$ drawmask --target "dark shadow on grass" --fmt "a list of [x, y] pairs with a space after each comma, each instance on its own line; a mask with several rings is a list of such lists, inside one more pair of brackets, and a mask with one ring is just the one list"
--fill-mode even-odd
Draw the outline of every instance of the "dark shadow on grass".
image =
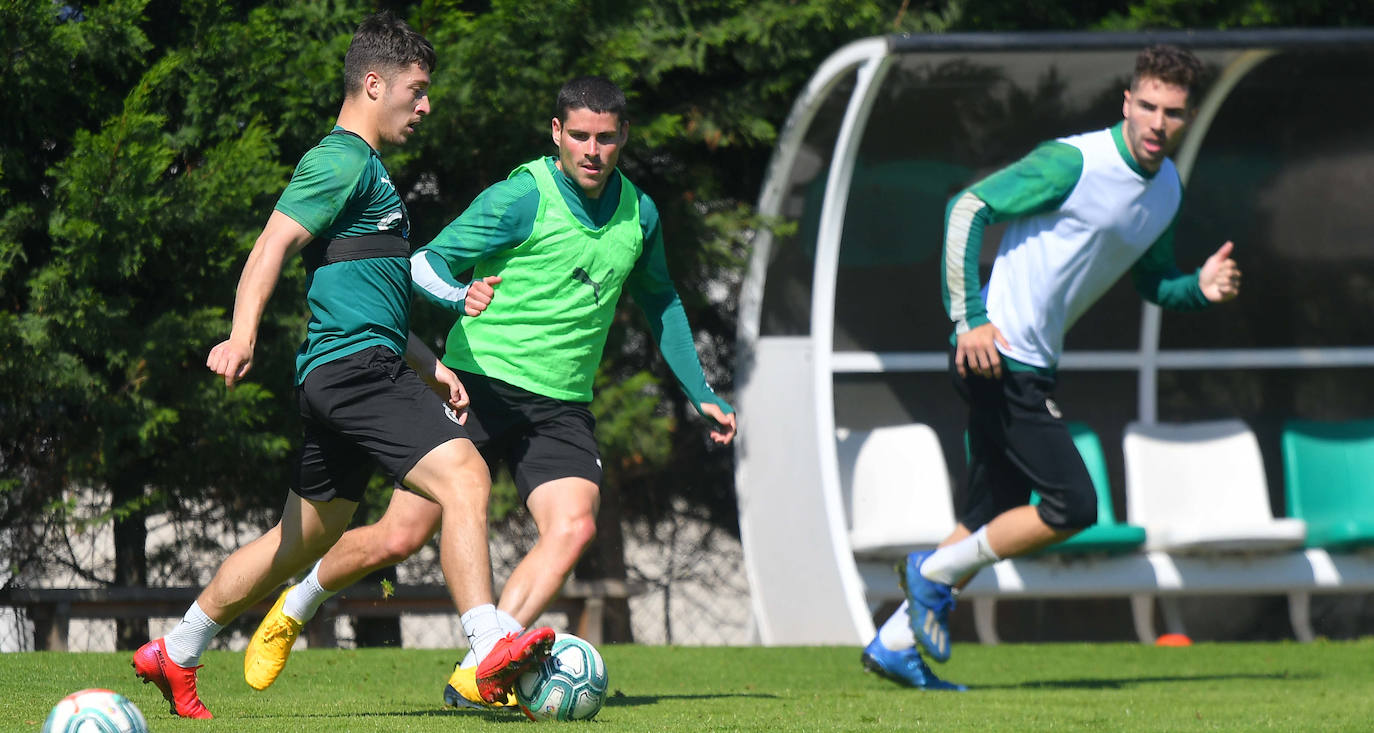
[[765, 693], [727, 693], [643, 695], [629, 696], [622, 694], [614, 694], [606, 699], [603, 707], [626, 707], [656, 704], [660, 702], [671, 700], [717, 700], [726, 698], [777, 699], [777, 695]]
[[[293, 718], [310, 719], [388, 717], [448, 717], [484, 720], [491, 723], [517, 723], [528, 724], [528, 720], [518, 708], [486, 710], [445, 708], [423, 710], [354, 712], [337, 714], [304, 712], [287, 715], [278, 712], [268, 715], [242, 715], [244, 719], [260, 718], [267, 719], [278, 719]], [[777, 695], [762, 693], [669, 694], [661, 695], [629, 696], [617, 692], [608, 696], [604, 704], [604, 708], [651, 705], [670, 700], [712, 700], [732, 698], [777, 699]]]
[[335, 713], [319, 712], [303, 712], [292, 714], [285, 714], [278, 712], [260, 715], [241, 715], [237, 717], [247, 719], [327, 719], [332, 718], [351, 719], [375, 717], [452, 718], [480, 719], [495, 723], [512, 722], [529, 722], [518, 708], [489, 710], [443, 708], [444, 709], [404, 710]]
[[1288, 673], [1254, 674], [1239, 673], [1235, 674], [1160, 676], [1150, 677], [1131, 677], [1112, 679], [1101, 678], [1096, 679], [1037, 680], [1013, 684], [997, 685], [981, 685], [964, 681], [969, 686], [971, 691], [982, 690], [1043, 689], [1120, 689], [1137, 685], [1157, 683], [1189, 683], [1205, 681], [1233, 681], [1237, 680], [1278, 681], [1316, 679], [1319, 675], [1305, 672], [1292, 674]]

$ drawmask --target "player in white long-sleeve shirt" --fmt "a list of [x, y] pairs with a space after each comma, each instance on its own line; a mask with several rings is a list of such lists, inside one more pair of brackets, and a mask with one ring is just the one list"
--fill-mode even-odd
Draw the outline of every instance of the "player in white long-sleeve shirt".
[[[1170, 157], [1196, 113], [1190, 98], [1202, 69], [1194, 55], [1172, 46], [1153, 46], [1139, 53], [1131, 85], [1124, 93], [1123, 120], [1112, 127], [1043, 143], [1021, 160], [981, 180], [952, 199], [947, 209], [942, 282], [945, 307], [954, 324], [950, 365], [956, 388], [969, 407], [968, 434], [970, 457], [966, 496], [955, 531], [934, 551], [911, 553], [899, 573], [907, 600], [881, 628], [862, 656], [866, 667], [903, 684], [934, 689], [959, 688], [937, 679], [923, 663], [916, 643], [938, 662], [950, 658], [948, 615], [954, 604], [953, 590], [996, 559], [1024, 555], [1068, 538], [1096, 522], [1096, 495], [1085, 466], [1052, 398], [1065, 332], [1128, 269], [1141, 296], [1171, 310], [1197, 310], [1238, 295], [1241, 273], [1230, 256], [1234, 244], [1226, 242], [1195, 272], [1182, 273], [1174, 265], [1173, 236], [1183, 189]], [[980, 287], [978, 264], [985, 225], [1008, 221], [986, 289]], [[1042, 496], [1039, 505], [1028, 504], [1032, 488]]]

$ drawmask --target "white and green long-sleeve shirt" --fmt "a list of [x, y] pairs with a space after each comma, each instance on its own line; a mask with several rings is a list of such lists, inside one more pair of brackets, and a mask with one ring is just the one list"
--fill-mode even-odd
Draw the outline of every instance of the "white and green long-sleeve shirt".
[[[1183, 189], [1173, 162], [1167, 158], [1153, 175], [1139, 166], [1127, 150], [1120, 122], [1115, 127], [1045, 142], [1019, 161], [991, 175], [952, 198], [947, 209], [941, 294], [957, 335], [989, 322], [996, 324], [1011, 348], [998, 347], [1012, 364], [1054, 370], [1061, 355], [1065, 333], [1087, 309], [1130, 268], [1136, 288], [1145, 299], [1172, 310], [1197, 310], [1209, 305], [1198, 286], [1197, 272], [1180, 273], [1174, 263], [1173, 236]], [[1009, 220], [984, 294], [981, 289], [978, 268], [984, 227]]]

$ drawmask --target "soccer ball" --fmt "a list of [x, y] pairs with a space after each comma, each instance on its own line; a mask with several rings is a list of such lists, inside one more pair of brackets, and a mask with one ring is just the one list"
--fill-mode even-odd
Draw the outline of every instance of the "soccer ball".
[[604, 662], [600, 654], [588, 641], [571, 634], [557, 634], [550, 656], [539, 665], [522, 675], [516, 682], [515, 693], [521, 710], [532, 720], [587, 720], [593, 718], [602, 707], [607, 691], [608, 679]]
[[66, 696], [53, 707], [42, 728], [42, 733], [148, 733], [147, 723], [139, 710], [131, 701], [120, 694], [106, 689], [93, 688], [79, 691]]

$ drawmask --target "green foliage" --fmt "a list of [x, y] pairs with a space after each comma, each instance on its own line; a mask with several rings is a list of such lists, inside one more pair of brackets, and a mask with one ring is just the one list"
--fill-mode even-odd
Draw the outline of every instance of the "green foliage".
[[1135, 30], [1159, 28], [1219, 28], [1330, 26], [1360, 26], [1374, 23], [1374, 5], [1356, 0], [1339, 1], [1311, 0], [1228, 0], [1205, 2], [1198, 0], [1144, 0], [1107, 14], [1095, 26], [1112, 30]]
[[[291, 169], [279, 146], [289, 145], [294, 157], [325, 132], [339, 93], [312, 64], [321, 53], [339, 60], [359, 11], [330, 5], [254, 10], [239, 18], [229, 3], [195, 3], [148, 18], [145, 3], [110, 3], [86, 9], [80, 21], [58, 23], [52, 3], [34, 2], [5, 8], [19, 15], [6, 38], [24, 89], [5, 114], [19, 123], [5, 130], [3, 191], [10, 206], [0, 224], [0, 343], [24, 357], [0, 365], [0, 387], [7, 396], [0, 433], [0, 473], [9, 521], [25, 514], [16, 507], [47, 507], [59, 523], [72, 505], [59, 499], [72, 486], [127, 485], [142, 489], [110, 506], [108, 518], [141, 522], [144, 510], [165, 508], [184, 515], [204, 499], [262, 512], [279, 505], [288, 476], [288, 450], [295, 440], [290, 363], [304, 321], [301, 272], [289, 271], [263, 323], [254, 381], [230, 393], [203, 367], [207, 350], [228, 331], [227, 313], [244, 258]], [[142, 25], [201, 29], [153, 52]], [[301, 52], [300, 37], [323, 39]], [[280, 75], [297, 64], [295, 79]], [[233, 72], [248, 64], [252, 77]]]
[[953, 0], [949, 5], [950, 30], [1020, 31], [1031, 30], [1108, 30], [1129, 31], [1159, 29], [1220, 29], [1254, 27], [1301, 27], [1362, 26], [1374, 23], [1374, 5], [1358, 0], [1137, 0], [1080, 0], [1076, 2], [1051, 2], [1027, 3], [1020, 0]]
[[[234, 285], [252, 243], [299, 156], [326, 133], [342, 97], [341, 60], [356, 22], [374, 5], [347, 0], [302, 3], [201, 0], [173, 4], [126, 0], [66, 6], [45, 0], [14, 0], [0, 6], [0, 238], [0, 431], [0, 528], [27, 528], [15, 565], [49, 545], [43, 533], [62, 519], [71, 487], [139, 487], [108, 511], [134, 522], [146, 508], [193, 514], [199, 501], [230, 507], [233, 518], [270, 516], [279, 508], [299, 427], [292, 405], [291, 362], [305, 321], [303, 269], [288, 267], [264, 316], [251, 380], [230, 393], [203, 368], [205, 354], [227, 332]], [[1229, 27], [1308, 24], [1353, 25], [1374, 23], [1370, 4], [1348, 0], [1095, 0], [1091, 2], [784, 0], [558, 0], [554, 2], [425, 0], [390, 4], [431, 38], [440, 54], [431, 95], [435, 110], [407, 149], [385, 151], [388, 167], [411, 208], [417, 244], [430, 239], [481, 190], [527, 159], [550, 152], [551, 103], [562, 80], [596, 72], [621, 83], [630, 101], [631, 138], [621, 168], [658, 203], [673, 271], [712, 383], [729, 398], [734, 361], [735, 291], [754, 231], [782, 223], [761, 221], [752, 210], [774, 143], [795, 96], [822, 60], [848, 41], [881, 33], [1058, 28]], [[704, 506], [724, 526], [734, 526], [730, 452], [705, 447], [704, 426], [679, 393], [634, 309], [626, 303], [610, 336], [597, 407], [608, 474], [624, 484], [627, 509], [653, 515], [677, 496]], [[448, 326], [431, 313], [417, 319], [417, 330], [433, 342]]]
[[626, 379], [613, 379], [604, 371], [600, 371], [596, 385], [597, 397], [592, 407], [596, 419], [599, 447], [603, 455], [604, 482], [623, 484], [628, 477], [656, 474], [670, 454], [670, 445], [673, 423], [672, 418], [657, 414], [660, 398], [656, 381], [650, 373], [642, 370]]

